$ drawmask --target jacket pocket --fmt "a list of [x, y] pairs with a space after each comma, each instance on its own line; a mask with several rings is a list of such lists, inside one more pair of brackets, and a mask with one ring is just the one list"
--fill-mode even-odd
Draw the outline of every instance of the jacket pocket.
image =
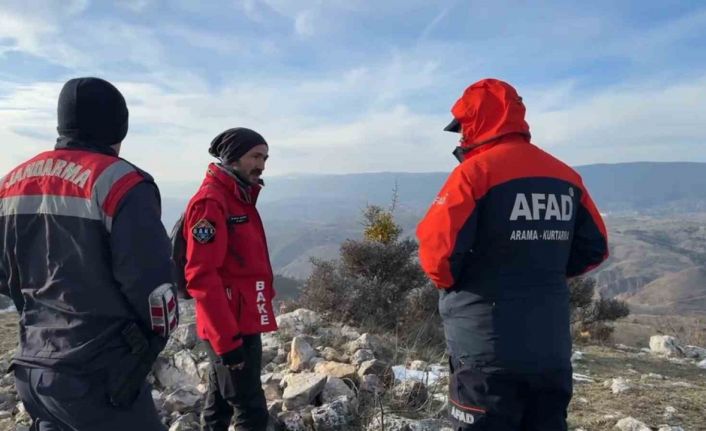
[[511, 429], [519, 429], [522, 420], [523, 404], [519, 397], [519, 384], [511, 375], [490, 373], [457, 359], [449, 358], [451, 372], [449, 386], [449, 400], [451, 416], [455, 426], [462, 428], [472, 425], [476, 426], [480, 429], [495, 429], [507, 427]]
[[[228, 301], [229, 307], [238, 322], [240, 323], [240, 317], [242, 309], [242, 299], [238, 288], [231, 283], [229, 286], [225, 287], [225, 291], [226, 297]], [[240, 328], [240, 329], [242, 333], [242, 328]]]
[[65, 401], [80, 399], [84, 398], [91, 388], [91, 381], [84, 377], [63, 373], [59, 373], [47, 370], [42, 370], [36, 389], [39, 394]]
[[102, 380], [98, 375], [82, 376], [56, 372], [49, 370], [37, 370], [41, 373], [36, 385], [36, 391], [39, 398], [59, 420], [77, 429], [96, 429], [91, 426], [103, 421], [106, 411], [109, 407]]
[[487, 400], [485, 395], [483, 376], [477, 369], [467, 366], [460, 361], [453, 358], [449, 358], [451, 372], [449, 386], [449, 394], [450, 414], [456, 428], [454, 429], [464, 429], [471, 425], [478, 425], [482, 423], [484, 417], [487, 413]]

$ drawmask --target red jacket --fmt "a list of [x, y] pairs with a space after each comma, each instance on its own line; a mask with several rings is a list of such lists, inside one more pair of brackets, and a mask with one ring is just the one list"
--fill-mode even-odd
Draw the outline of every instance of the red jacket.
[[275, 294], [273, 287], [273, 277], [263, 225], [255, 205], [261, 186], [246, 186], [232, 174], [215, 164], [211, 164], [200, 188], [188, 204], [184, 220], [184, 234], [187, 244], [185, 273], [188, 291], [195, 301], [197, 330], [199, 337], [209, 341], [216, 353], [222, 355], [242, 345], [241, 336], [273, 331], [277, 329], [271, 301]]
[[[608, 255], [606, 228], [597, 209], [577, 172], [529, 142], [529, 127], [525, 120], [525, 107], [515, 89], [502, 81], [487, 79], [470, 86], [452, 108], [453, 115], [463, 126], [463, 147], [467, 149], [466, 160], [453, 171], [418, 228], [420, 264], [438, 288], [449, 288], [459, 281], [468, 266], [479, 259], [486, 262], [477, 268], [490, 277], [511, 271], [517, 274], [526, 271], [530, 279], [550, 273], [562, 277], [580, 275], [601, 263]], [[539, 233], [538, 240], [515, 239], [519, 234], [521, 238]], [[562, 213], [570, 206], [571, 214]], [[544, 231], [552, 231], [543, 239]]]
[[529, 372], [570, 368], [571, 347], [569, 293], [566, 278], [581, 274], [598, 265], [608, 257], [607, 235], [604, 223], [580, 177], [573, 169], [529, 142], [529, 125], [524, 121], [525, 108], [515, 90], [506, 83], [495, 80], [484, 80], [469, 87], [452, 109], [453, 116], [463, 125], [465, 160], [451, 174], [418, 227], [419, 257], [422, 268], [441, 291], [439, 306], [452, 356], [463, 357], [468, 366]]

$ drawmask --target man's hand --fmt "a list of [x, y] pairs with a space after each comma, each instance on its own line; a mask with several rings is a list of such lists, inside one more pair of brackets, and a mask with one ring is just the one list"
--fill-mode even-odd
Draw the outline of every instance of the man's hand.
[[108, 375], [108, 394], [111, 404], [120, 408], [129, 408], [139, 396], [145, 386], [147, 377], [151, 370], [154, 363], [167, 342], [166, 338], [150, 333], [148, 339], [136, 323], [132, 322], [125, 327], [121, 333], [130, 350], [130, 359], [110, 368]]
[[244, 351], [242, 345], [241, 346], [222, 355], [220, 355], [223, 364], [231, 370], [242, 370], [245, 365], [245, 358]]

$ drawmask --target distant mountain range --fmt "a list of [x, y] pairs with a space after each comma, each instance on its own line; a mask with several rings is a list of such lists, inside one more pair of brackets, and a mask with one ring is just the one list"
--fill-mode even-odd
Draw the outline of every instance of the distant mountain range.
[[[388, 206], [392, 201], [393, 189], [397, 188], [397, 217], [405, 228], [412, 228], [423, 214], [447, 177], [449, 173], [367, 173], [342, 175], [296, 175], [266, 178], [267, 186], [261, 195], [259, 207], [265, 221], [273, 248], [284, 250], [287, 258], [279, 259], [275, 255], [276, 267], [281, 268], [291, 261], [290, 257], [302, 255], [281, 242], [300, 241], [306, 249], [336, 245], [343, 239], [353, 236], [360, 230], [357, 224], [361, 210], [367, 203]], [[706, 163], [645, 163], [634, 163], [590, 165], [577, 167], [602, 212], [614, 214], [644, 214], [659, 215], [706, 211]], [[199, 184], [163, 184], [165, 225], [170, 227], [184, 208], [186, 202]]]
[[[609, 230], [612, 256], [609, 261], [593, 274], [598, 280], [601, 294], [626, 298], [636, 309], [652, 312], [706, 312], [706, 279], [703, 268], [706, 264], [706, 163], [644, 163], [586, 165], [577, 168], [600, 209], [605, 214]], [[343, 240], [361, 238], [361, 212], [366, 204], [390, 206], [396, 189], [396, 217], [406, 235], [413, 235], [414, 228], [445, 181], [449, 173], [369, 173], [344, 175], [295, 175], [267, 178], [267, 187], [263, 190], [258, 206], [265, 222], [273, 265], [278, 274], [301, 279], [306, 278], [311, 270], [310, 257], [332, 259], [337, 257], [339, 246]], [[169, 231], [183, 210], [188, 199], [197, 189], [198, 183], [160, 184], [163, 195], [163, 220]]]
[[[309, 222], [335, 222], [355, 216], [366, 203], [388, 205], [392, 200], [393, 188], [397, 187], [398, 207], [402, 212], [420, 213], [425, 210], [444, 182], [449, 173], [375, 173], [336, 175], [292, 175], [267, 178], [267, 186], [261, 195], [260, 206], [263, 216], [272, 221], [281, 219], [293, 221], [299, 219]], [[639, 213], [662, 214], [701, 211], [706, 211], [706, 163], [667, 163], [640, 162], [636, 163], [589, 165], [577, 167], [592, 195], [602, 211], [613, 213]], [[198, 184], [163, 185], [165, 196], [182, 196], [177, 199], [166, 199], [165, 220], [167, 225], [183, 207], [190, 194], [197, 188]]]
[[[643, 287], [651, 283], [650, 291], [677, 280], [687, 280], [693, 287], [672, 292], [682, 292], [670, 301], [681, 304], [698, 283], [699, 272], [690, 269], [705, 264], [706, 234], [693, 236], [706, 220], [687, 216], [706, 212], [706, 163], [645, 163], [632, 163], [590, 165], [577, 167], [600, 210], [607, 216], [613, 253], [611, 260], [596, 273], [602, 293], [611, 296], [619, 295], [644, 308], [660, 295], [652, 294], [637, 295]], [[277, 273], [291, 277], [303, 279], [310, 273], [310, 257], [330, 259], [337, 256], [340, 243], [349, 238], [359, 238], [361, 234], [361, 210], [368, 204], [390, 206], [396, 189], [396, 217], [407, 235], [412, 235], [416, 225], [447, 178], [448, 173], [367, 173], [343, 175], [293, 175], [268, 178], [258, 205], [266, 226], [273, 265]], [[165, 225], [170, 228], [183, 209], [189, 196], [196, 190], [198, 184], [163, 184]], [[690, 271], [678, 277], [657, 281], [682, 271]]]

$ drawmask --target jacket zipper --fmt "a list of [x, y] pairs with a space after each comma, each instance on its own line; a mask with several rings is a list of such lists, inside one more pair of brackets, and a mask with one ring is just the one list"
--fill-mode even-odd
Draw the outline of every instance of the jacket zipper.
[[232, 300], [232, 293], [230, 288], [226, 288], [226, 294], [229, 300]]

